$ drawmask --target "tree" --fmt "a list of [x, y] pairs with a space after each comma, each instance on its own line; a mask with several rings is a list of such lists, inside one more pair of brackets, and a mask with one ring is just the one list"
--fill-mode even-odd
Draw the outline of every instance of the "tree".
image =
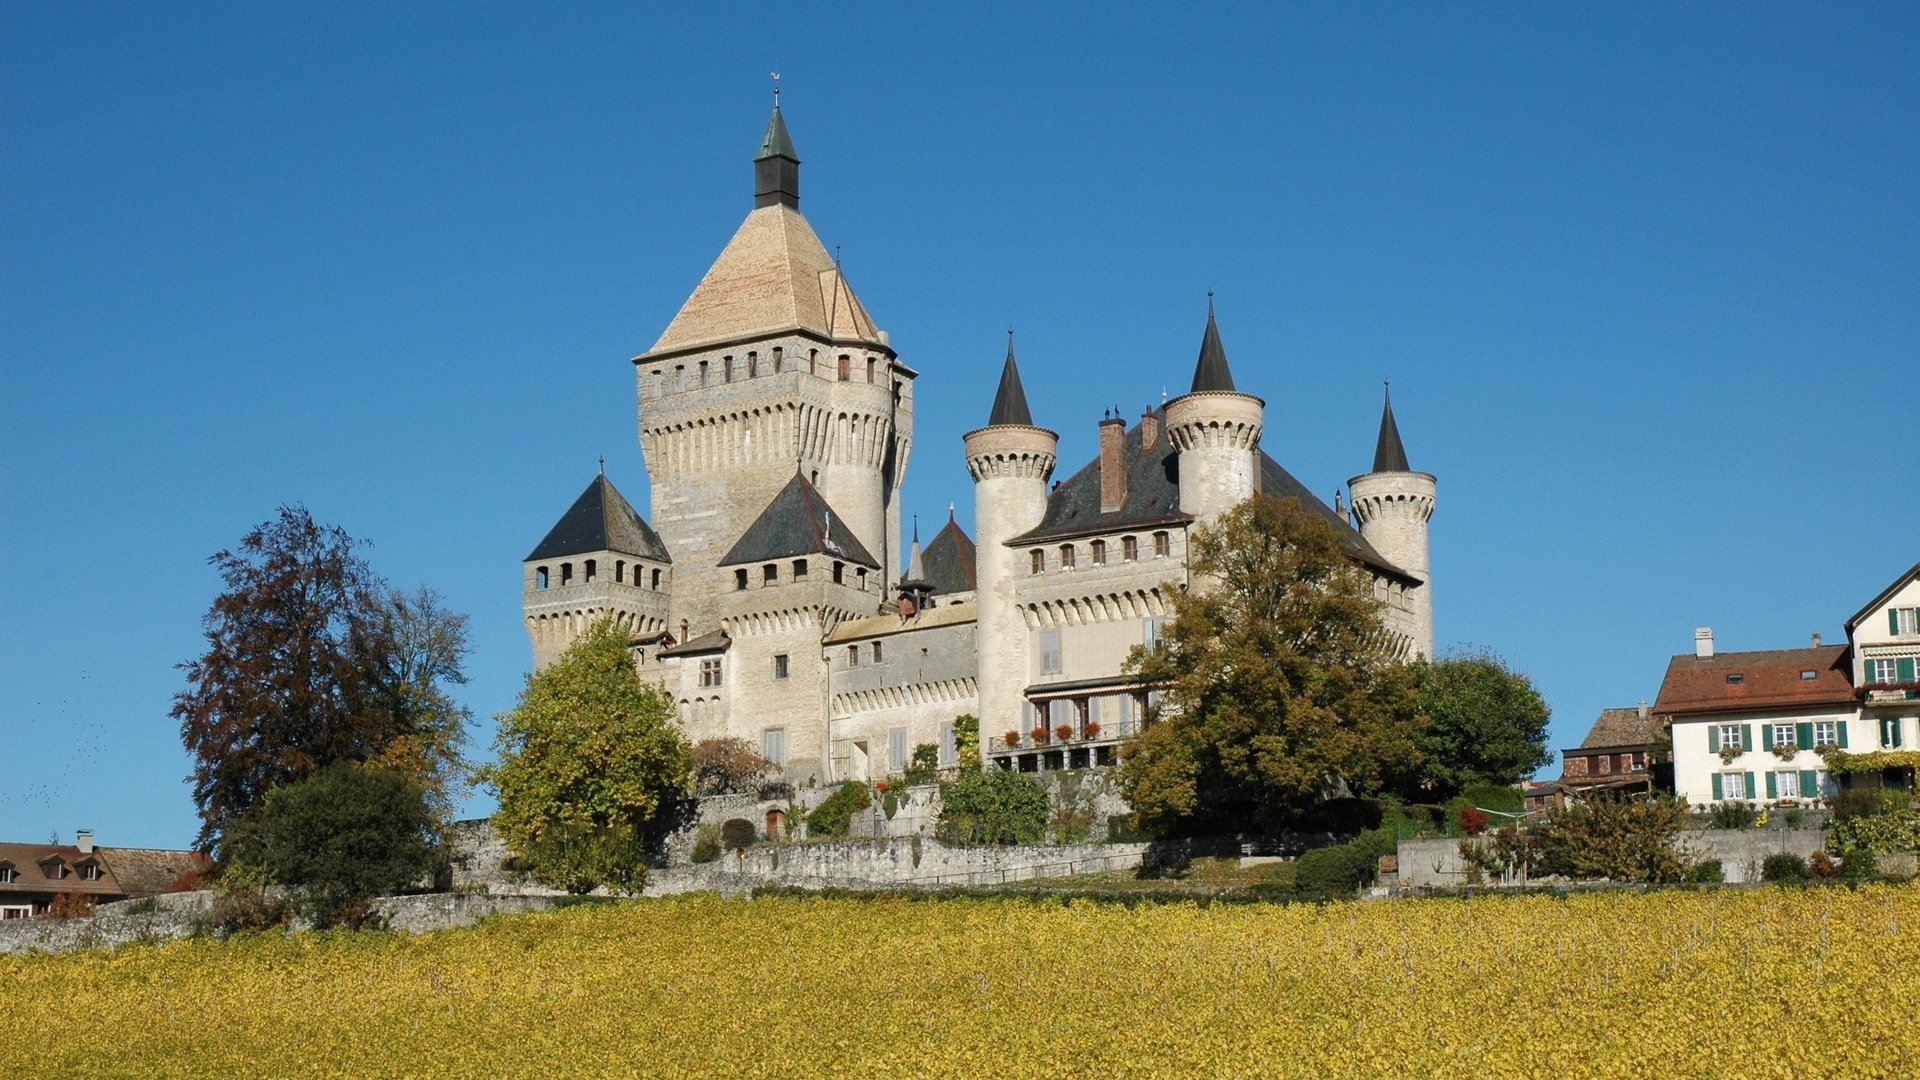
[[175, 696], [171, 713], [195, 762], [191, 780], [202, 823], [196, 845], [225, 859], [224, 837], [257, 810], [270, 788], [297, 782], [336, 762], [381, 761], [443, 801], [450, 775], [458, 770], [461, 728], [467, 715], [442, 692], [441, 683], [464, 681], [459, 664], [465, 652], [464, 617], [444, 612], [428, 591], [409, 599], [392, 593], [355, 550], [360, 544], [337, 527], [318, 524], [305, 509], [294, 505], [246, 534], [238, 547], [209, 557], [226, 585], [203, 620], [207, 645], [204, 655], [183, 665], [190, 686]]
[[1546, 743], [1550, 709], [1526, 675], [1514, 671], [1495, 653], [1480, 651], [1452, 655], [1416, 665], [1419, 709], [1430, 721], [1419, 739], [1424, 761], [1421, 781], [1422, 797], [1444, 799], [1476, 783], [1510, 785], [1553, 760]]
[[268, 792], [256, 821], [245, 828], [238, 844], [240, 861], [259, 867], [269, 882], [290, 889], [301, 912], [323, 927], [351, 916], [372, 898], [397, 892], [420, 880], [431, 867], [435, 818], [422, 788], [389, 769], [340, 761], [298, 782], [276, 786]]
[[760, 781], [778, 769], [777, 764], [761, 755], [747, 740], [738, 737], [707, 738], [694, 745], [692, 753], [694, 792], [700, 797], [757, 790]]
[[942, 808], [935, 834], [944, 843], [957, 846], [1001, 845], [1039, 842], [1045, 835], [1048, 821], [1049, 799], [1038, 783], [1025, 775], [1009, 770], [976, 767], [962, 770], [957, 778], [941, 786]]
[[493, 822], [522, 868], [539, 881], [582, 894], [600, 886], [632, 891], [644, 882], [646, 864], [677, 820], [691, 782], [691, 751], [676, 727], [671, 701], [659, 688], [641, 682], [631, 654], [629, 632], [606, 617], [593, 625], [547, 668], [529, 676], [516, 708], [498, 717], [497, 764], [481, 769], [481, 779], [497, 791], [500, 805]]
[[1174, 614], [1153, 650], [1134, 649], [1127, 668], [1163, 695], [1156, 717], [1127, 748], [1120, 775], [1139, 826], [1161, 832], [1280, 827], [1333, 793], [1365, 796], [1406, 779], [1418, 763], [1418, 718], [1410, 670], [1394, 660], [1394, 640], [1383, 626], [1369, 573], [1349, 557], [1330, 523], [1298, 502], [1257, 495], [1192, 536], [1189, 563], [1196, 586], [1171, 595]]

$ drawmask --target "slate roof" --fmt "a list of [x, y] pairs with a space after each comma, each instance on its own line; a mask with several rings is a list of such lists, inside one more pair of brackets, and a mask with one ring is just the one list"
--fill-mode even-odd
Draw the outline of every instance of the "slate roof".
[[1845, 628], [1850, 636], [1856, 627], [1883, 605], [1908, 584], [1920, 577], [1920, 564], [1917, 564], [1897, 578], [1884, 590], [1845, 623]]
[[[1010, 546], [1161, 525], [1184, 525], [1193, 519], [1178, 509], [1177, 451], [1166, 433], [1162, 416], [1156, 443], [1142, 452], [1142, 427], [1137, 424], [1127, 431], [1121, 449], [1128, 472], [1126, 499], [1117, 511], [1101, 513], [1101, 464], [1098, 456], [1050, 492], [1046, 511], [1038, 527], [1009, 541]], [[1350, 556], [1372, 568], [1413, 584], [1418, 580], [1379, 554], [1342, 515], [1336, 513], [1270, 456], [1261, 451], [1261, 490], [1276, 498], [1295, 498], [1332, 524]]]
[[[1704, 714], [1831, 705], [1851, 705], [1854, 699], [1847, 645], [1795, 649], [1723, 653], [1707, 658], [1686, 654], [1672, 656], [1653, 711], [1665, 715]], [[1814, 672], [1811, 678], [1801, 677], [1807, 671]], [[1739, 675], [1738, 681], [1728, 682], [1732, 675]]]
[[1411, 471], [1393, 412], [1389, 392], [1385, 400], [1372, 472], [1407, 472]]
[[988, 421], [988, 426], [1014, 425], [1033, 426], [1033, 421], [1017, 367], [1012, 339], [1010, 333], [1007, 352], [1002, 374]]
[[1654, 742], [1660, 737], [1662, 725], [1657, 713], [1650, 709], [1647, 717], [1641, 718], [1638, 707], [1603, 709], [1578, 749], [1592, 749], [1639, 746]]
[[532, 561], [605, 551], [613, 551], [671, 563], [665, 544], [602, 473], [594, 479], [524, 561]]
[[812, 553], [828, 554], [878, 570], [879, 564], [838, 514], [804, 475], [797, 472], [792, 479], [772, 500], [720, 562], [718, 566], [763, 562]]
[[924, 578], [936, 595], [971, 592], [976, 589], [976, 550], [974, 541], [966, 535], [951, 514], [949, 521], [924, 549], [922, 555]]

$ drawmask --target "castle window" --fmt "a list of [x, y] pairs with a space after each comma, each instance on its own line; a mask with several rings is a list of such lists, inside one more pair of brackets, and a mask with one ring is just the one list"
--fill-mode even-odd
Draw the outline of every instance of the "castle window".
[[1062, 570], [1070, 570], [1075, 568], [1075, 549], [1072, 544], [1061, 545], [1060, 552], [1060, 562]]
[[883, 654], [882, 643], [878, 641], [872, 642], [872, 662], [878, 664], [882, 662]]
[[876, 382], [877, 359], [870, 356], [866, 360], [866, 381], [870, 384]]
[[1059, 674], [1062, 670], [1062, 646], [1060, 630], [1056, 628], [1042, 631], [1039, 637], [1040, 661], [1040, 670], [1042, 674]]
[[764, 585], [769, 585], [777, 582], [777, 564], [770, 563], [763, 566], [763, 572], [762, 576]]
[[789, 654], [777, 654], [773, 657], [774, 679], [783, 681], [789, 677]]
[[797, 581], [806, 579], [808, 575], [807, 559], [795, 559], [792, 563], [792, 578]]
[[584, 575], [584, 581], [591, 582], [595, 580], [597, 569], [597, 560], [589, 559], [584, 561], [583, 567]]
[[1138, 561], [1138, 545], [1137, 538], [1133, 536], [1125, 536], [1122, 540], [1122, 550], [1123, 560], [1129, 562]]
[[535, 569], [535, 575], [536, 587], [540, 589], [547, 589], [549, 586], [549, 572], [547, 567], [542, 566]]
[[739, 568], [735, 570], [735, 588], [737, 592], [748, 588], [748, 571], [744, 568]]
[[651, 589], [658, 591], [661, 587], [662, 575], [662, 571], [656, 568], [651, 571]]
[[1107, 546], [1105, 540], [1093, 540], [1090, 546], [1090, 556], [1092, 565], [1100, 566], [1107, 564]]
[[734, 366], [734, 359], [731, 355], [723, 357], [723, 382], [729, 383], [733, 380]]
[[625, 564], [624, 560], [616, 560], [615, 579], [616, 583], [625, 583]]
[[772, 350], [772, 361], [774, 374], [783, 371], [783, 347], [776, 346]]
[[561, 579], [560, 584], [563, 586], [570, 584], [572, 579], [572, 563], [563, 563], [561, 566]]
[[836, 584], [843, 584], [844, 580], [844, 564], [836, 560], [832, 565], [832, 581]]
[[718, 658], [701, 659], [699, 671], [699, 686], [704, 687], [720, 687], [722, 680], [722, 660]]
[[1030, 574], [1039, 575], [1045, 571], [1045, 553], [1043, 549], [1035, 549], [1030, 552]]
[[849, 645], [847, 649], [847, 666], [850, 668], [859, 666], [859, 650], [857, 645]]
[[846, 354], [841, 354], [838, 358], [838, 381], [845, 382], [850, 380], [850, 356]]
[[1170, 535], [1166, 530], [1153, 533], [1154, 547], [1154, 554], [1157, 559], [1170, 556]]

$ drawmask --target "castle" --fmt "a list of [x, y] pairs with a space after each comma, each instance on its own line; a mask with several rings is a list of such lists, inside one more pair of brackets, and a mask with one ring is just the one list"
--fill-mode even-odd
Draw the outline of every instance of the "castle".
[[915, 745], [937, 744], [943, 765], [956, 762], [955, 718], [979, 716], [980, 754], [995, 765], [1027, 771], [1107, 765], [1150, 708], [1151, 693], [1121, 674], [1130, 647], [1154, 642], [1174, 590], [1186, 588], [1187, 533], [1258, 492], [1295, 497], [1333, 522], [1352, 557], [1371, 572], [1390, 627], [1408, 653], [1433, 653], [1428, 534], [1436, 477], [1410, 468], [1388, 399], [1371, 471], [1349, 479], [1350, 512], [1328, 507], [1261, 449], [1264, 400], [1237, 388], [1210, 304], [1190, 391], [1129, 422], [1112, 413], [1099, 420], [1099, 456], [1055, 483], [1058, 435], [1034, 422], [1011, 344], [984, 425], [964, 435], [964, 455], [975, 486], [976, 541], [951, 520], [928, 543], [901, 550], [899, 494], [912, 447], [915, 370], [902, 361], [799, 210], [799, 158], [777, 103], [754, 161], [754, 207], [658, 340], [636, 358], [640, 438], [651, 483], [651, 514], [644, 519], [601, 472], [524, 561], [524, 613], [538, 668], [550, 662], [590, 623], [609, 614], [632, 632], [636, 665], [674, 697], [688, 738], [745, 737], [796, 780], [876, 779], [903, 770]]

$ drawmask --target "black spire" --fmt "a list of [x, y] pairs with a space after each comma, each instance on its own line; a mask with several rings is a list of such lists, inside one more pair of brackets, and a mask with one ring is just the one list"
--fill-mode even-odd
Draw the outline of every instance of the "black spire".
[[1212, 391], [1234, 392], [1235, 388], [1216, 323], [1211, 292], [1209, 292], [1208, 317], [1191, 388], [1191, 392]]
[[1016, 364], [1011, 331], [1009, 331], [1008, 348], [1004, 368], [988, 422], [988, 426], [1009, 425], [1034, 426]]
[[765, 135], [754, 160], [755, 172], [755, 208], [777, 205], [797, 207], [799, 200], [799, 159], [776, 101]]
[[1392, 410], [1389, 387], [1387, 391], [1372, 472], [1407, 472], [1411, 471]]

